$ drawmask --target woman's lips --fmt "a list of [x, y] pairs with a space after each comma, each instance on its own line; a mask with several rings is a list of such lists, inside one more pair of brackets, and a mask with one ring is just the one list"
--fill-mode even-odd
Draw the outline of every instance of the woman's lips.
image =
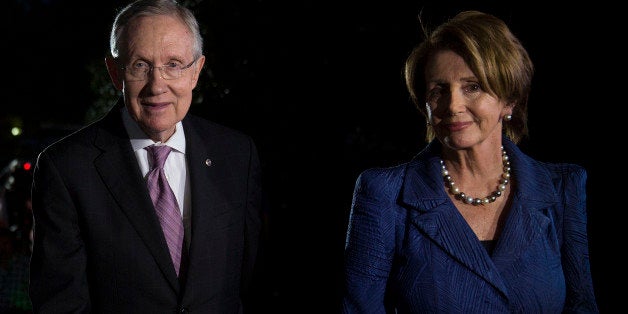
[[472, 124], [472, 122], [455, 122], [451, 123], [447, 123], [446, 126], [447, 127], [449, 131], [453, 132], [462, 130], [463, 129]]

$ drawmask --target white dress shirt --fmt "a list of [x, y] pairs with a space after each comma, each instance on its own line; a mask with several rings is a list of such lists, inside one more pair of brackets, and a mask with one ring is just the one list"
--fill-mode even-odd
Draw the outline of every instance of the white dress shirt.
[[185, 156], [186, 146], [184, 130], [181, 122], [177, 122], [175, 133], [164, 143], [154, 141], [148, 137], [131, 117], [125, 107], [122, 111], [124, 125], [129, 136], [132, 147], [137, 159], [143, 177], [146, 181], [150, 167], [147, 154], [145, 148], [151, 145], [169, 145], [172, 149], [165, 162], [164, 167], [164, 171], [169, 184], [175, 195], [184, 221], [189, 222], [189, 218], [190, 206], [190, 188], [187, 163]]

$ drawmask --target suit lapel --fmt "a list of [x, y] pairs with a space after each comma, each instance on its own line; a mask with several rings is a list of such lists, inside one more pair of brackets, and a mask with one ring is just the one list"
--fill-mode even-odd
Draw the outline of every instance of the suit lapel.
[[123, 124], [119, 110], [121, 104], [117, 104], [103, 120], [103, 125], [98, 132], [94, 144], [103, 152], [94, 161], [97, 170], [101, 176], [103, 181], [120, 207], [136, 230], [154, 257], [157, 263], [175, 291], [179, 289], [176, 275], [162, 231], [151, 201], [146, 184], [142, 176]]
[[219, 244], [209, 242], [216, 238], [210, 234], [220, 229], [215, 226], [219, 220], [215, 217], [220, 214], [215, 204], [222, 204], [226, 202], [222, 185], [218, 184], [221, 174], [220, 165], [215, 165], [221, 156], [218, 150], [226, 144], [217, 142], [215, 134], [200, 136], [197, 132], [192, 121], [187, 117], [183, 122], [186, 138], [186, 156], [188, 160], [188, 173], [190, 177], [191, 191], [191, 240], [189, 254], [188, 274], [185, 291], [185, 299], [194, 298], [195, 294], [200, 292], [190, 288], [205, 286], [207, 282], [211, 281], [209, 269], [207, 267], [208, 263], [219, 263], [223, 261], [216, 261], [216, 256], [212, 255], [209, 248]]

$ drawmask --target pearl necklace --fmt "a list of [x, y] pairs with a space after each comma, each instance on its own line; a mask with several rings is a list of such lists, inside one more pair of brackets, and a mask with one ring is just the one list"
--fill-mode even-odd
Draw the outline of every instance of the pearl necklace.
[[503, 172], [500, 178], [497, 189], [483, 198], [474, 198], [459, 190], [455, 183], [450, 176], [443, 160], [440, 160], [441, 166], [441, 172], [445, 181], [445, 185], [448, 189], [450, 193], [454, 195], [456, 199], [460, 200], [467, 204], [471, 204], [475, 206], [482, 205], [494, 202], [502, 194], [510, 180], [510, 164], [508, 156], [502, 145], [501, 149], [502, 151]]

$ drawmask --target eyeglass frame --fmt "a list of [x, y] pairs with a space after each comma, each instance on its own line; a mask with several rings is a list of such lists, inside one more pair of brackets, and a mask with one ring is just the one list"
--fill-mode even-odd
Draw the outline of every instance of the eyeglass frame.
[[[143, 78], [141, 79], [136, 79], [130, 81], [143, 81], [147, 80], [148, 76], [148, 74], [156, 68], [159, 69], [160, 77], [165, 80], [175, 80], [181, 78], [182, 76], [183, 71], [190, 68], [195, 62], [199, 60], [199, 56], [192, 61], [192, 62], [187, 65], [178, 68], [179, 72], [179, 76], [172, 78], [165, 78], [163, 74], [164, 68], [168, 67], [166, 66], [168, 65], [156, 66], [152, 65], [147, 62], [148, 66], [148, 70], [144, 72]], [[125, 72], [123, 73], [128, 73], [125, 71], [129, 68], [127, 66], [123, 66], [119, 68]]]

